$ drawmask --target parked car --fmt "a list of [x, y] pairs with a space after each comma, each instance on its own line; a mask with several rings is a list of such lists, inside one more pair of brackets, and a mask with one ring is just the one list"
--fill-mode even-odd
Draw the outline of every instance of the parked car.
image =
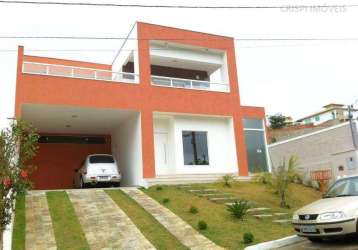
[[293, 216], [293, 221], [294, 228], [299, 236], [307, 237], [310, 240], [314, 242], [320, 241], [325, 238], [350, 235], [356, 235], [358, 238], [358, 225], [357, 221], [358, 215], [358, 175], [339, 178], [328, 190], [323, 196], [323, 198], [304, 207], [296, 211]]
[[88, 156], [87, 156], [80, 168], [75, 170], [74, 185], [78, 188], [83, 188], [100, 183], [107, 184], [114, 186], [120, 186], [121, 176], [117, 163], [112, 155], [104, 154], [93, 154]]

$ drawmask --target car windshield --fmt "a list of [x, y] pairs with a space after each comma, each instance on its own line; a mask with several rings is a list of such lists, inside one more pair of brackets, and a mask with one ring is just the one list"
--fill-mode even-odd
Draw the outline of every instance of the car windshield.
[[112, 156], [106, 155], [94, 155], [96, 156], [91, 156], [89, 160], [89, 162], [93, 164], [100, 163], [114, 163], [114, 160]]
[[325, 196], [325, 198], [337, 197], [348, 196], [357, 196], [358, 194], [358, 177], [350, 177], [352, 178], [347, 178], [340, 180], [337, 181], [328, 191]]

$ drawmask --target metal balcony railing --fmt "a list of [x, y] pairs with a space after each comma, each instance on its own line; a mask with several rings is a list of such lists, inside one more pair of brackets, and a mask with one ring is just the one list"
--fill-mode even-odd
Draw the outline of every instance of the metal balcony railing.
[[192, 80], [190, 79], [175, 78], [159, 76], [152, 75], [151, 80], [153, 85], [165, 87], [182, 88], [191, 89], [204, 90], [213, 91], [224, 92], [228, 92], [231, 90], [230, 89], [228, 84], [220, 83], [215, 83], [207, 81]]
[[108, 81], [127, 83], [139, 83], [139, 76], [138, 74], [122, 72], [115, 72], [108, 70], [80, 67], [70, 66], [51, 64], [40, 63], [34, 62], [23, 62], [22, 72], [29, 74], [34, 74], [64, 77], [86, 79]]

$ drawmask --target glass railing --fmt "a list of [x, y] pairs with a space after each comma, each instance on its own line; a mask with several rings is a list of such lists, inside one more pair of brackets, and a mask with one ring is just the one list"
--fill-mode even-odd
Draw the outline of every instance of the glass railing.
[[138, 74], [123, 72], [115, 72], [108, 70], [89, 68], [71, 66], [51, 64], [47, 64], [34, 62], [24, 62], [22, 70], [23, 73], [44, 75], [66, 77], [75, 78], [96, 80], [107, 81], [121, 82], [128, 83], [139, 83], [139, 78]]
[[175, 78], [159, 76], [154, 76], [154, 74], [151, 78], [151, 80], [153, 85], [166, 87], [181, 88], [192, 89], [205, 90], [223, 92], [228, 92], [230, 91], [229, 86], [228, 84], [219, 83], [215, 83], [207, 81], [192, 80], [190, 79]]

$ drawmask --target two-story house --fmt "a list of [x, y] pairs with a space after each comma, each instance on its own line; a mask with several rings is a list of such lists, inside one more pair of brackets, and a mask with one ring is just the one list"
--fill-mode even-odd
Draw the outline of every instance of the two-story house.
[[215, 180], [224, 174], [231, 173], [239, 177], [245, 178], [252, 172], [268, 170], [267, 152], [265, 139], [264, 120], [265, 115], [264, 108], [241, 106], [235, 56], [234, 38], [226, 37], [138, 22], [132, 29], [113, 61], [111, 65], [26, 55], [23, 47], [19, 47], [16, 96], [16, 117], [21, 118], [33, 124], [38, 130], [41, 136], [39, 140], [39, 151], [32, 163], [38, 167], [31, 177], [36, 189], [72, 188], [74, 172], [89, 153], [111, 153], [117, 159], [122, 176], [122, 184], [147, 186], [159, 183], [183, 183]]
[[[330, 103], [330, 104], [323, 106], [323, 110], [304, 117], [302, 118], [297, 120], [296, 122], [300, 124], [309, 124], [318, 125], [326, 122], [331, 121], [343, 122], [348, 120], [348, 107], [342, 104]], [[354, 109], [352, 111], [356, 112], [358, 110]]]

